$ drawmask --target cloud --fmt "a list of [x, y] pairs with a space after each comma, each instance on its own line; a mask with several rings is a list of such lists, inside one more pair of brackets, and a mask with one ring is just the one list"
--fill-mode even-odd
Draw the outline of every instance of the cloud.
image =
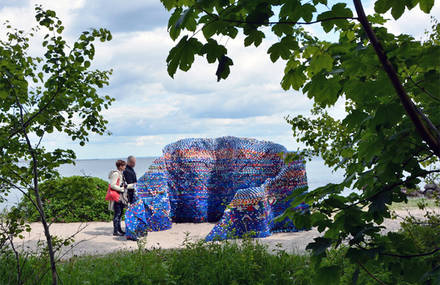
[[154, 28], [166, 26], [168, 22], [169, 14], [159, 1], [153, 0], [132, 0], [128, 2], [113, 0], [94, 0], [89, 2], [76, 12], [81, 16], [81, 21], [75, 22], [75, 27], [79, 28], [84, 27], [85, 23], [91, 27], [105, 27], [116, 33], [125, 32], [142, 31], [154, 29]]
[[[39, 2], [47, 9], [53, 9], [65, 24], [67, 37], [70, 42], [77, 37], [81, 31], [93, 28], [106, 27], [112, 31], [113, 41], [96, 44], [96, 57], [91, 67], [105, 70], [114, 69], [109, 86], [98, 92], [103, 95], [109, 95], [117, 99], [110, 109], [103, 112], [113, 136], [91, 136], [88, 144], [84, 148], [62, 135], [49, 135], [44, 142], [47, 148], [63, 147], [73, 149], [80, 158], [105, 158], [126, 157], [127, 153], [139, 156], [159, 155], [164, 145], [186, 137], [217, 137], [229, 135], [275, 141], [292, 150], [301, 147], [292, 136], [292, 132], [284, 117], [288, 115], [308, 114], [313, 102], [299, 92], [285, 92], [280, 85], [284, 70], [284, 62], [271, 63], [267, 51], [274, 39], [271, 35], [258, 47], [243, 47], [243, 35], [238, 35], [236, 39], [216, 38], [220, 43], [226, 45], [229, 55], [234, 61], [229, 78], [218, 82], [215, 74], [217, 66], [206, 62], [205, 58], [197, 58], [189, 72], [177, 71], [173, 80], [167, 73], [166, 59], [169, 51], [175, 44], [169, 37], [166, 27], [170, 15], [157, 0], [134, 0], [129, 2], [96, 0], [90, 1], [47, 0], [11, 1], [0, 0], [0, 19], [9, 19], [22, 28], [35, 26], [33, 6]], [[417, 7], [397, 22], [390, 22], [388, 27], [395, 32], [423, 33], [424, 26], [429, 25], [428, 18]], [[330, 112], [339, 118], [344, 116], [344, 105], [341, 99]], [[312, 31], [322, 30], [320, 25], [305, 26]], [[433, 13], [438, 16], [440, 3], [436, 3]], [[365, 4], [368, 13], [371, 9], [371, 1]]]
[[[386, 26], [388, 27], [389, 31], [395, 34], [399, 34], [403, 33], [412, 35], [417, 40], [423, 39], [425, 30], [431, 30], [432, 23], [428, 20], [429, 16], [419, 9], [419, 4], [410, 11], [406, 10], [402, 17], [397, 20], [397, 21], [393, 19], [390, 13], [387, 13], [387, 18], [391, 20], [387, 22]], [[440, 2], [436, 1], [429, 15], [436, 17], [438, 21], [440, 18]]]

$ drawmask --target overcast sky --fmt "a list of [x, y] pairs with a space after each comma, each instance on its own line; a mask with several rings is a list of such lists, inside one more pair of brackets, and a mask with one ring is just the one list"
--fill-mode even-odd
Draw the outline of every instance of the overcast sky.
[[[266, 53], [271, 41], [267, 41], [257, 48], [244, 48], [242, 38], [227, 41], [227, 47], [234, 62], [230, 77], [225, 81], [217, 82], [215, 74], [216, 66], [210, 65], [203, 59], [198, 59], [189, 72], [178, 71], [173, 80], [166, 72], [166, 57], [173, 44], [166, 31], [169, 14], [158, 0], [135, 0], [127, 1], [105, 0], [0, 0], [0, 22], [8, 20], [15, 26], [26, 30], [35, 25], [34, 4], [42, 4], [44, 8], [55, 10], [65, 25], [65, 36], [72, 42], [82, 31], [92, 28], [106, 27], [113, 33], [113, 41], [97, 45], [95, 68], [114, 70], [109, 87], [101, 90], [101, 94], [116, 97], [116, 101], [105, 114], [112, 136], [92, 136], [89, 143], [82, 148], [67, 137], [58, 135], [45, 138], [44, 144], [49, 149], [60, 147], [73, 149], [79, 158], [123, 158], [130, 154], [138, 156], [158, 156], [165, 145], [182, 138], [191, 137], [217, 137], [229, 135], [269, 140], [285, 145], [290, 151], [301, 147], [295, 141], [289, 127], [284, 118], [288, 115], [307, 114], [312, 104], [301, 92], [283, 91], [280, 85], [284, 67], [282, 62], [272, 63]], [[388, 25], [390, 30], [397, 33], [410, 33], [419, 39], [430, 25], [429, 16], [421, 13], [417, 6], [397, 22], [391, 21]], [[440, 19], [440, 1], [438, 1], [430, 14]], [[318, 24], [306, 28], [318, 35], [323, 35]], [[333, 112], [342, 113], [343, 107], [340, 101]], [[369, 1], [364, 1], [368, 12], [373, 10]]]

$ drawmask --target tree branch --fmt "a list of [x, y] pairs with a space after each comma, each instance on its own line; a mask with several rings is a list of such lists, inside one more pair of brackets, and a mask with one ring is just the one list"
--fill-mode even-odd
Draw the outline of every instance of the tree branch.
[[52, 284], [57, 285], [58, 283], [58, 277], [56, 269], [56, 263], [53, 249], [52, 238], [46, 219], [41, 199], [38, 188], [38, 178], [37, 159], [34, 148], [33, 148], [29, 138], [28, 134], [24, 125], [23, 110], [21, 103], [19, 101], [16, 95], [16, 102], [19, 108], [20, 114], [20, 119], [22, 130], [24, 136], [30, 153], [32, 158], [33, 177], [34, 191], [36, 198], [36, 202], [38, 207], [46, 238], [49, 253], [50, 261], [50, 265], [52, 273]]
[[418, 160], [418, 164], [419, 163], [423, 162], [433, 157], [434, 155], [435, 154], [431, 154], [426, 157], [420, 160]]
[[[59, 93], [59, 87], [61, 83], [57, 85], [57, 88], [53, 95], [49, 98], [48, 102], [42, 106], [39, 110], [24, 122], [21, 124], [26, 128], [29, 126], [33, 119], [34, 119], [48, 108]], [[22, 126], [20, 126], [20, 127], [12, 131], [11, 132], [8, 138], [9, 139], [21, 131]], [[9, 85], [12, 90], [14, 87], [8, 78], [7, 79], [8, 74], [3, 74], [7, 76], [5, 78]], [[20, 107], [24, 109], [23, 105]]]
[[413, 255], [403, 255], [387, 253], [378, 253], [381, 255], [395, 257], [408, 259], [413, 258], [426, 256], [434, 254], [439, 251], [440, 251], [440, 247], [426, 253], [415, 254]]
[[13, 241], [13, 237], [11, 236], [9, 236], [9, 239], [11, 247], [14, 253], [17, 265], [16, 264], [17, 270], [17, 284], [23, 284], [23, 282], [21, 280], [21, 275], [22, 273], [20, 264], [20, 260], [19, 255], [14, 245]]
[[438, 98], [432, 94], [422, 86], [419, 85], [417, 81], [416, 83], [412, 78], [411, 76], [406, 77], [412, 82], [414, 86], [415, 86], [421, 90], [430, 97], [431, 97], [431, 99], [435, 100], [439, 102], [440, 102], [440, 98]]
[[[40, 210], [35, 202], [28, 193], [27, 193], [22, 189], [16, 185], [5, 179], [1, 177], [0, 178], [0, 179], [6, 183], [10, 186], [14, 188], [19, 191], [29, 199], [34, 206], [34, 208], [35, 206], [38, 212]], [[41, 214], [40, 211], [39, 213]]]
[[359, 262], [356, 263], [372, 278], [377, 282], [380, 284], [385, 285], [386, 285], [385, 283], [376, 277], [370, 272], [369, 272], [365, 266]]
[[[29, 126], [33, 119], [34, 119], [48, 108], [58, 94], [56, 91], [46, 104], [42, 107], [34, 114], [23, 123], [23, 127], [26, 128]], [[21, 125], [20, 128], [13, 130], [9, 136], [9, 139], [21, 131]]]
[[[359, 21], [362, 25], [385, 71], [390, 79], [393, 86], [406, 112], [415, 126], [418, 132], [422, 138], [429, 146], [438, 157], [440, 157], [440, 133], [434, 129], [428, 129], [432, 124], [426, 116], [421, 117], [415, 105], [404, 89], [400, 81], [396, 72], [388, 59], [382, 46], [378, 40], [366, 16], [362, 5], [361, 0], [353, 0], [355, 8], [357, 12]], [[424, 120], [428, 127], [423, 122]]]
[[425, 170], [425, 173], [420, 173], [417, 175], [412, 175], [407, 178], [407, 179], [400, 181], [394, 183], [387, 186], [380, 191], [369, 197], [367, 197], [347, 206], [340, 208], [340, 210], [344, 210], [355, 206], [361, 203], [365, 202], [374, 198], [393, 189], [395, 187], [405, 184], [406, 182], [419, 176], [422, 174], [427, 174], [431, 173], [440, 172], [440, 170], [436, 170], [428, 171]]
[[268, 26], [273, 25], [279, 24], [296, 25], [309, 25], [317, 23], [329, 21], [334, 20], [358, 20], [358, 18], [356, 17], [332, 17], [328, 18], [309, 22], [279, 21], [258, 22], [252, 22], [240, 20], [230, 19], [225, 19], [219, 18], [217, 15], [217, 20], [227, 22], [241, 24], [251, 24]]
[[211, 13], [205, 9], [201, 7], [197, 7], [201, 10], [213, 18], [215, 19], [211, 22], [213, 22], [217, 20], [234, 23], [245, 24], [267, 25], [283, 24], [294, 25], [306, 25], [335, 20], [358, 20], [358, 18], [356, 17], [331, 17], [319, 20], [317, 20], [309, 22], [280, 21], [260, 22], [251, 22], [239, 20], [231, 19], [227, 19], [221, 18], [222, 14], [226, 12], [229, 8], [233, 6], [232, 4], [225, 9], [218, 15]]

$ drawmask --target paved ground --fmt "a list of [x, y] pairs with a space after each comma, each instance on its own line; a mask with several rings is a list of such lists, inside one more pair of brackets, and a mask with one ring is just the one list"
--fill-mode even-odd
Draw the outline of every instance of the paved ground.
[[[75, 234], [74, 248], [64, 247], [61, 252], [62, 258], [68, 258], [75, 255], [95, 255], [103, 254], [120, 250], [132, 250], [138, 248], [138, 242], [128, 241], [123, 237], [114, 237], [112, 234], [112, 222], [91, 222], [87, 223], [77, 223], [51, 224], [51, 234], [66, 238]], [[202, 239], [208, 234], [214, 225], [213, 223], [181, 223], [173, 225], [172, 229], [159, 232], [151, 232], [146, 239], [146, 248], [158, 247], [166, 249], [181, 247], [187, 235], [194, 241]], [[293, 233], [276, 233], [269, 237], [258, 240], [262, 243], [268, 245], [270, 251], [280, 246], [289, 253], [303, 253], [307, 244], [320, 235], [314, 228], [313, 230]], [[24, 240], [19, 241], [20, 248], [30, 252], [35, 251], [38, 241], [45, 241], [42, 225], [38, 223], [33, 223], [31, 232], [27, 233]], [[399, 228], [400, 223], [403, 219], [399, 218], [394, 220], [386, 220], [384, 224], [388, 231], [393, 231]], [[424, 213], [416, 209], [411, 209], [411, 214], [421, 217]], [[402, 217], [408, 215], [408, 210], [400, 210], [396, 213]]]

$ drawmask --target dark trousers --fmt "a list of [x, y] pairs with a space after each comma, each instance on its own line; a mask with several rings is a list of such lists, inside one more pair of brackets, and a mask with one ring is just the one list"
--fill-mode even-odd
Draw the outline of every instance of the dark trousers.
[[122, 202], [114, 202], [114, 216], [113, 220], [114, 232], [115, 233], [119, 231], [120, 232], [122, 231], [121, 226], [121, 222], [123, 210], [124, 206]]
[[128, 201], [131, 205], [132, 204], [135, 202], [134, 189], [128, 189]]

